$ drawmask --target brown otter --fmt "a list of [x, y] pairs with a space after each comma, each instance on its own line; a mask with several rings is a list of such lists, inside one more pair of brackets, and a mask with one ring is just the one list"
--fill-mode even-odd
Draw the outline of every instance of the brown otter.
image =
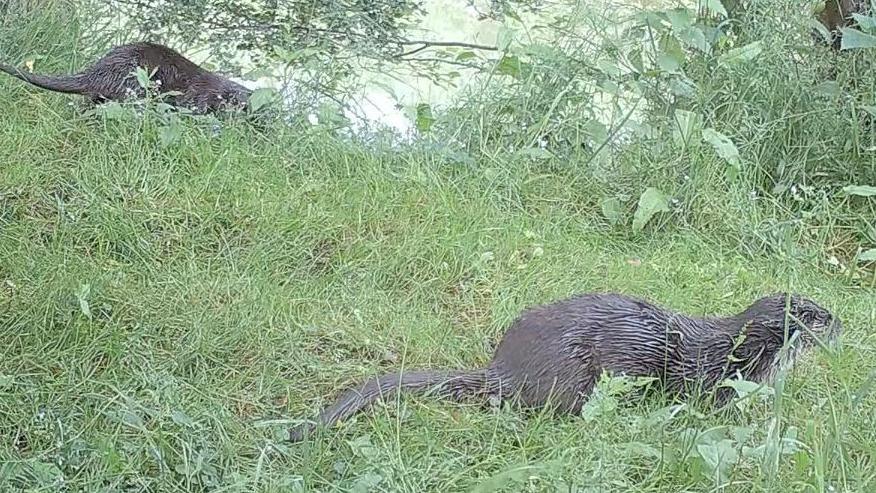
[[[715, 388], [715, 401], [725, 405], [732, 397], [732, 389], [717, 385], [737, 374], [750, 381], [765, 382], [775, 375], [786, 340], [792, 342], [789, 363], [797, 351], [812, 347], [817, 340], [835, 341], [842, 329], [840, 320], [811, 300], [795, 295], [776, 294], [759, 299], [739, 314], [727, 317], [693, 317], [675, 313], [640, 299], [612, 293], [591, 293], [528, 309], [513, 323], [500, 342], [487, 368], [470, 371], [421, 371], [385, 374], [341, 395], [335, 403], [321, 412], [317, 420], [319, 425], [328, 426], [349, 417], [386, 394], [399, 389], [422, 392], [431, 391], [442, 397], [460, 400], [468, 396], [515, 401], [527, 408], [548, 408], [560, 413], [578, 413], [603, 372], [634, 377], [653, 377], [669, 393], [684, 397]], [[316, 428], [314, 424], [306, 423], [290, 430], [289, 440], [299, 441]]]
[[[857, 24], [851, 14], [866, 14], [869, 10], [868, 4], [870, 0], [825, 0], [823, 10], [819, 13], [818, 20], [827, 30], [831, 37], [831, 47], [835, 50], [840, 50], [842, 41], [842, 28], [854, 26]], [[824, 41], [820, 34], [814, 30], [813, 35], [818, 41]]]
[[122, 101], [131, 96], [144, 98], [145, 92], [132, 73], [136, 68], [141, 67], [151, 74], [151, 80], [158, 81], [160, 92], [179, 92], [179, 96], [169, 96], [169, 102], [177, 106], [189, 108], [198, 113], [213, 112], [225, 107], [244, 107], [251, 93], [249, 89], [224, 77], [201, 68], [172, 49], [162, 45], [148, 42], [136, 42], [115, 47], [90, 67], [77, 74], [62, 76], [46, 76], [26, 73], [12, 66], [0, 63], [0, 70], [40, 88], [58, 92], [83, 95], [94, 103], [110, 101]]

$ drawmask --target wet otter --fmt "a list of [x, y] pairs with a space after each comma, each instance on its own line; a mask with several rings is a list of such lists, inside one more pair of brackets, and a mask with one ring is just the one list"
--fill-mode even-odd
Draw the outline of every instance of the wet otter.
[[[823, 10], [819, 13], [818, 18], [819, 22], [825, 27], [830, 34], [831, 38], [830, 43], [831, 48], [835, 50], [840, 50], [842, 41], [842, 28], [856, 26], [857, 23], [852, 16], [852, 14], [859, 14], [866, 15], [869, 10], [868, 4], [869, 0], [825, 0]], [[813, 37], [820, 42], [825, 41], [817, 31], [813, 31]]]
[[[433, 391], [440, 396], [457, 400], [469, 397], [511, 399], [528, 408], [550, 408], [559, 413], [578, 413], [603, 371], [630, 376], [654, 377], [666, 391], [684, 397], [714, 388], [716, 401], [723, 405], [732, 398], [732, 389], [717, 386], [724, 380], [738, 374], [750, 381], [764, 382], [772, 378], [778, 367], [785, 341], [794, 341], [786, 363], [792, 363], [795, 352], [812, 347], [818, 339], [835, 340], [842, 330], [840, 321], [813, 301], [797, 295], [776, 294], [759, 299], [739, 314], [727, 317], [693, 317], [675, 313], [640, 299], [612, 293], [591, 293], [528, 309], [513, 323], [500, 342], [487, 368], [470, 371], [419, 371], [387, 374], [346, 392], [332, 405], [322, 411], [317, 420], [319, 425], [327, 426], [349, 417], [386, 394], [399, 389], [422, 392]], [[306, 423], [290, 430], [289, 441], [299, 441], [315, 429], [315, 425]]]
[[159, 82], [160, 92], [180, 92], [179, 96], [169, 96], [169, 102], [176, 106], [187, 107], [198, 113], [214, 112], [222, 108], [233, 107], [244, 108], [251, 93], [249, 89], [224, 77], [201, 68], [172, 49], [162, 45], [148, 42], [136, 42], [115, 47], [90, 67], [77, 74], [61, 76], [52, 76], [29, 74], [9, 65], [0, 63], [0, 70], [38, 87], [52, 91], [82, 95], [94, 103], [110, 101], [122, 101], [133, 95], [142, 99], [146, 94], [132, 73], [139, 66], [152, 75], [151, 79]]

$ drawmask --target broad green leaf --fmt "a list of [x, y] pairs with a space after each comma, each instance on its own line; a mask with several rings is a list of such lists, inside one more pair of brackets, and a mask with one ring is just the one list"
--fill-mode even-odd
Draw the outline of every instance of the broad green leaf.
[[347, 442], [355, 456], [365, 458], [374, 458], [378, 452], [378, 448], [372, 443], [369, 436], [364, 435]]
[[371, 472], [368, 472], [356, 478], [350, 491], [354, 493], [369, 493], [378, 490], [379, 484], [383, 482], [384, 478], [379, 474]]
[[496, 71], [501, 74], [508, 75], [515, 78], [521, 78], [524, 74], [527, 65], [517, 57], [518, 56], [505, 56], [498, 62]]
[[853, 13], [852, 16], [861, 30], [872, 34], [876, 29], [876, 16], [868, 16], [862, 15], [858, 13]]
[[659, 212], [669, 212], [669, 206], [668, 199], [663, 192], [653, 187], [648, 187], [641, 195], [639, 199], [637, 209], [634, 214], [634, 218], [632, 227], [634, 231], [638, 232], [642, 231], [645, 225], [650, 221], [653, 216]]
[[876, 36], [864, 33], [856, 29], [850, 28], [842, 28], [841, 31], [842, 35], [841, 44], [841, 50], [875, 48], [876, 46]]
[[707, 444], [699, 444], [695, 447], [700, 456], [709, 468], [712, 476], [717, 474], [723, 481], [729, 471], [736, 462], [738, 458], [738, 454], [734, 446], [734, 441], [726, 438], [716, 442]]
[[763, 46], [761, 41], [756, 41], [740, 47], [729, 50], [719, 57], [719, 62], [728, 65], [734, 65], [750, 61], [757, 57], [763, 50]]
[[149, 75], [143, 68], [137, 67], [135, 70], [135, 75], [138, 82], [141, 88], [148, 88], [150, 84]]
[[81, 285], [77, 293], [77, 297], [79, 304], [80, 310], [88, 319], [92, 319], [92, 314], [90, 310], [90, 305], [87, 299], [90, 293], [90, 285], [86, 283]]
[[416, 126], [420, 132], [428, 132], [434, 121], [434, 119], [430, 105], [426, 103], [419, 103], [416, 108]]
[[678, 97], [683, 98], [690, 99], [696, 96], [697, 86], [692, 80], [682, 75], [670, 79], [669, 84], [669, 89], [672, 94]]
[[622, 213], [622, 205], [620, 200], [615, 197], [609, 197], [601, 200], [601, 208], [603, 214], [610, 224], [615, 225], [620, 221]]
[[703, 139], [711, 144], [718, 155], [728, 163], [733, 168], [733, 179], [737, 175], [740, 170], [741, 166], [740, 156], [737, 148], [730, 138], [723, 134], [711, 128], [707, 128], [702, 131], [702, 135]]
[[669, 53], [662, 52], [657, 55], [657, 64], [663, 71], [671, 73], [677, 73], [681, 65], [681, 60], [677, 59], [674, 55]]
[[666, 16], [669, 20], [674, 30], [679, 32], [685, 30], [693, 24], [693, 20], [688, 9], [684, 8], [677, 8], [666, 11]]
[[711, 47], [707, 41], [705, 35], [701, 29], [695, 26], [691, 26], [677, 34], [681, 41], [690, 46], [696, 48], [705, 53], [709, 53], [711, 51]]
[[249, 97], [248, 104], [251, 112], [255, 112], [267, 105], [272, 103], [277, 95], [277, 92], [271, 88], [256, 88]]
[[162, 145], [167, 146], [177, 141], [182, 135], [182, 127], [180, 124], [178, 119], [174, 118], [170, 122], [159, 129], [159, 137]]
[[457, 61], [463, 61], [471, 59], [476, 57], [475, 53], [471, 51], [467, 50], [461, 52], [455, 57]]
[[858, 257], [858, 262], [871, 262], [876, 261], [876, 248], [871, 248], [861, 253]]
[[851, 185], [843, 188], [843, 191], [850, 195], [864, 196], [865, 197], [876, 196], [876, 187], [872, 186]]
[[704, 0], [703, 6], [711, 12], [718, 14], [722, 16], [727, 17], [728, 13], [726, 9], [720, 0]]

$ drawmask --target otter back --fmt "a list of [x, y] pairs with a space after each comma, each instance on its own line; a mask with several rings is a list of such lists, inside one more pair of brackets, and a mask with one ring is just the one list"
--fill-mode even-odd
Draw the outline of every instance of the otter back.
[[112, 49], [91, 66], [76, 74], [70, 75], [52, 76], [26, 73], [12, 66], [0, 63], [0, 70], [38, 87], [51, 91], [82, 95], [94, 103], [110, 101], [123, 101], [132, 97], [143, 98], [145, 93], [133, 73], [138, 67], [146, 70], [162, 93], [177, 92], [181, 95], [169, 98], [169, 102], [175, 105], [188, 107], [197, 112], [210, 112], [229, 107], [245, 107], [251, 91], [245, 87], [215, 73], [205, 70], [170, 48], [156, 43], [139, 42], [118, 46]]

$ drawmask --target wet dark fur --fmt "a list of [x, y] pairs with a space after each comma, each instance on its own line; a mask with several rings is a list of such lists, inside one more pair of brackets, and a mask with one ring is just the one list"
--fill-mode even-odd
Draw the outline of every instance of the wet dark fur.
[[[732, 389], [717, 386], [724, 380], [738, 374], [749, 381], [766, 382], [778, 368], [778, 357], [786, 339], [786, 319], [788, 337], [799, 337], [798, 351], [813, 346], [816, 337], [834, 341], [841, 331], [841, 322], [828, 311], [807, 298], [777, 294], [759, 299], [741, 313], [724, 318], [708, 317], [697, 318], [675, 313], [639, 299], [612, 293], [596, 293], [583, 295], [526, 310], [510, 327], [496, 349], [492, 360], [486, 368], [470, 371], [418, 371], [386, 374], [341, 395], [336, 403], [321, 411], [317, 425], [328, 426], [348, 418], [370, 404], [398, 389], [421, 392], [431, 391], [442, 397], [458, 400], [468, 397], [513, 400], [527, 408], [542, 408], [547, 406], [560, 413], [579, 413], [602, 373], [656, 378], [667, 392], [681, 397], [701, 394], [713, 388], [719, 405], [732, 399]], [[290, 441], [300, 441], [316, 428], [308, 423], [290, 430]], [[809, 330], [801, 328], [801, 321]]]
[[138, 66], [150, 73], [155, 70], [151, 80], [160, 81], [159, 91], [163, 93], [176, 91], [182, 94], [175, 97], [169, 97], [168, 102], [179, 107], [187, 107], [198, 113], [205, 113], [231, 107], [244, 108], [251, 93], [249, 89], [226, 78], [201, 68], [175, 51], [165, 46], [147, 42], [139, 42], [115, 47], [90, 67], [75, 75], [51, 76], [26, 73], [12, 66], [0, 63], [0, 70], [38, 87], [52, 91], [82, 95], [94, 103], [125, 100], [131, 97], [143, 98], [145, 93], [133, 73]]

